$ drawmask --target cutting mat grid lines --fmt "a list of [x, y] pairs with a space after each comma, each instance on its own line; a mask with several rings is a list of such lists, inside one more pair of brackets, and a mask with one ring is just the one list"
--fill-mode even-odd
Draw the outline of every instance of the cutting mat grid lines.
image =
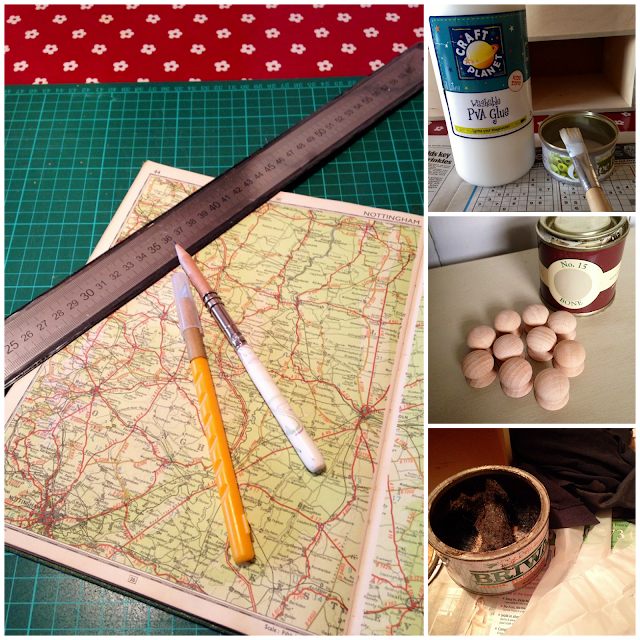
[[[148, 159], [215, 177], [357, 82], [356, 77], [326, 80], [230, 83], [102, 85], [12, 86], [5, 89], [5, 315], [11, 313], [84, 265], [143, 163]], [[417, 96], [293, 191], [301, 194], [423, 214], [423, 96]]]
[[5, 635], [48, 635], [52, 634], [77, 635], [225, 635], [206, 627], [85, 581], [32, 561], [9, 553], [5, 553]]

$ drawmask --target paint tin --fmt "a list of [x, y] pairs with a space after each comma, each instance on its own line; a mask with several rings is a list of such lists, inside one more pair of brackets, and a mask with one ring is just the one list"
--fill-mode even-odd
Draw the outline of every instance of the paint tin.
[[580, 183], [573, 163], [560, 136], [560, 130], [564, 128], [579, 128], [588, 151], [594, 171], [601, 182], [614, 171], [615, 146], [619, 135], [619, 130], [615, 122], [605, 116], [589, 111], [581, 111], [559, 114], [545, 119], [540, 123], [538, 132], [541, 143], [543, 164], [555, 180], [574, 185]]
[[[442, 559], [452, 580], [465, 589], [474, 593], [493, 596], [516, 591], [535, 578], [544, 566], [548, 552], [549, 513], [550, 507], [549, 497], [543, 485], [532, 475], [515, 467], [491, 465], [473, 468], [455, 475], [443, 482], [430, 494], [428, 502], [428, 540]], [[471, 516], [450, 508], [450, 503], [462, 494], [471, 496], [485, 489], [485, 482], [490, 478], [499, 483], [509, 497], [511, 508], [521, 511], [533, 509], [540, 510], [537, 519], [528, 532], [515, 532], [517, 542], [493, 551], [477, 552], [461, 549], [468, 546], [466, 540], [476, 532]]]
[[627, 216], [548, 216], [540, 218], [536, 226], [538, 240], [541, 299], [552, 309], [568, 311], [576, 315], [588, 315], [603, 310], [613, 302], [626, 238], [631, 227]]

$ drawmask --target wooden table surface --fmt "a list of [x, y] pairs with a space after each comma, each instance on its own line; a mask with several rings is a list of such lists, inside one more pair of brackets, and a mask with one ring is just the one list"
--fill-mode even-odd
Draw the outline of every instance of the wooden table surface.
[[[461, 362], [469, 351], [465, 336], [475, 326], [483, 324], [492, 326], [495, 315], [503, 309], [515, 309], [520, 315], [528, 304], [541, 303], [539, 291], [538, 250], [534, 249], [428, 270], [428, 358], [429, 362], [428, 413], [430, 424], [447, 423], [563, 423], [578, 424], [635, 423], [635, 227], [627, 238], [614, 302], [607, 310], [590, 316], [577, 317], [577, 339], [586, 349], [586, 359], [584, 373], [570, 379], [570, 399], [565, 408], [549, 412], [538, 405], [532, 392], [523, 398], [513, 399], [504, 394], [497, 379], [487, 387], [480, 389], [469, 388], [461, 371]], [[553, 364], [533, 361], [527, 356], [533, 367], [533, 375]]]

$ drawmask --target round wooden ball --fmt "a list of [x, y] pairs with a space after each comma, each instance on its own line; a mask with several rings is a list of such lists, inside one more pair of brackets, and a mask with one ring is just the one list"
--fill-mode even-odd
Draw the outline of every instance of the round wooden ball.
[[496, 332], [491, 326], [481, 325], [474, 328], [468, 333], [466, 341], [468, 346], [472, 349], [490, 349], [496, 338]]
[[537, 402], [544, 408], [550, 410], [556, 410], [561, 408], [566, 405], [569, 399], [569, 392], [570, 384], [567, 376], [556, 368], [548, 368], [541, 371], [536, 377], [534, 383], [534, 392]]

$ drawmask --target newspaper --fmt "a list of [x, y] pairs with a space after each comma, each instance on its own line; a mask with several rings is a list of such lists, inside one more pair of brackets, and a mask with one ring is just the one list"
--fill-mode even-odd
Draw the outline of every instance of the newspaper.
[[[536, 148], [536, 159], [530, 171], [513, 183], [492, 187], [480, 187], [472, 185], [461, 179], [455, 169], [451, 148], [447, 136], [430, 136], [428, 140], [428, 183], [429, 189], [428, 212], [577, 212], [590, 210], [581, 185], [570, 185], [554, 180], [543, 166], [541, 148]], [[617, 144], [614, 171], [611, 176], [600, 182], [614, 211], [632, 212], [636, 211], [635, 186], [635, 144]]]

